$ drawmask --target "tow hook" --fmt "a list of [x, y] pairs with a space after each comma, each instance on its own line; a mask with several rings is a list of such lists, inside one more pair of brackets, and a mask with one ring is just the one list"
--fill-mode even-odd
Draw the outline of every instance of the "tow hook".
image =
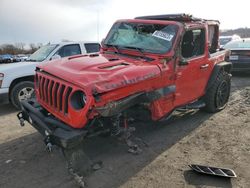
[[20, 126], [23, 126], [21, 127], [25, 126], [25, 122], [24, 124], [25, 121], [23, 117], [23, 113], [21, 112], [20, 111], [17, 115], [18, 118], [20, 122]]
[[20, 126], [23, 126], [21, 127], [25, 126], [24, 120], [25, 121], [24, 119], [20, 119]]
[[47, 130], [45, 130], [45, 134], [46, 136], [44, 140], [46, 147], [45, 148], [50, 154], [52, 151], [52, 149], [53, 145], [52, 145], [49, 133], [48, 134]]
[[50, 154], [52, 151], [52, 144], [50, 142], [46, 144], [46, 149]]

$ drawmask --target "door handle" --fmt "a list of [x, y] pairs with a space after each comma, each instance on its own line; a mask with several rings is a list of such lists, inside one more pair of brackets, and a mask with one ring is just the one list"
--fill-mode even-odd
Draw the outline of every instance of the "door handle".
[[205, 64], [200, 66], [201, 69], [205, 69], [209, 67], [209, 64]]

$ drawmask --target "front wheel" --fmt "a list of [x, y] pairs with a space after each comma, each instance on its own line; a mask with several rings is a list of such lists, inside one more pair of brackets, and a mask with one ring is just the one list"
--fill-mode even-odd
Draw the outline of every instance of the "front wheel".
[[214, 83], [213, 84], [207, 91], [204, 98], [206, 105], [204, 108], [205, 111], [210, 112], [217, 112], [225, 108], [226, 105], [228, 101], [230, 95], [231, 81], [231, 75], [224, 71], [221, 71], [217, 76], [217, 77]]
[[34, 87], [34, 83], [30, 81], [24, 81], [15, 85], [12, 89], [10, 94], [10, 98], [13, 105], [18, 109], [20, 109], [21, 105], [20, 104], [21, 101], [30, 99], [35, 97]]

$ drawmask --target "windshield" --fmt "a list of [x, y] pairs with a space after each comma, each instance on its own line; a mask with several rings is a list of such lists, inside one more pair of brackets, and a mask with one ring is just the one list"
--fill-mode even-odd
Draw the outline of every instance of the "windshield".
[[221, 38], [219, 39], [220, 45], [224, 45], [231, 41], [233, 39], [230, 37], [226, 38]]
[[40, 62], [46, 59], [49, 55], [56, 47], [58, 45], [47, 45], [45, 46], [44, 46], [39, 49], [30, 56], [27, 61], [36, 61]]
[[250, 40], [240, 40], [242, 41], [237, 41], [231, 42], [227, 44], [222, 48], [227, 49], [235, 49], [239, 48], [237, 49], [248, 48], [249, 50], [250, 46]]
[[171, 50], [178, 28], [176, 25], [170, 24], [168, 25], [156, 24], [134, 23], [119, 22], [119, 23], [114, 24], [104, 42], [105, 45], [112, 45], [121, 48], [133, 48], [140, 49], [146, 52], [155, 53], [165, 53]]

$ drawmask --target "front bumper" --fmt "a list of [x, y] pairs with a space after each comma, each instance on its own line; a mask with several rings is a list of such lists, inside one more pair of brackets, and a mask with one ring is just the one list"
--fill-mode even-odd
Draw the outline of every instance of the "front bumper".
[[45, 139], [44, 139], [46, 144], [50, 143], [50, 144], [59, 146], [60, 147], [67, 149], [73, 148], [83, 142], [84, 139], [87, 133], [87, 131], [82, 129], [75, 129], [58, 120], [43, 109], [40, 105], [35, 99], [31, 99], [31, 100], [21, 102], [21, 108], [22, 110], [17, 116], [20, 121], [21, 125], [26, 121], [28, 122], [43, 135]]
[[250, 62], [232, 62], [233, 66], [232, 71], [235, 72], [240, 71], [245, 72], [250, 71]]
[[9, 89], [7, 88], [0, 88], [0, 105], [9, 103], [9, 93], [8, 95]]

